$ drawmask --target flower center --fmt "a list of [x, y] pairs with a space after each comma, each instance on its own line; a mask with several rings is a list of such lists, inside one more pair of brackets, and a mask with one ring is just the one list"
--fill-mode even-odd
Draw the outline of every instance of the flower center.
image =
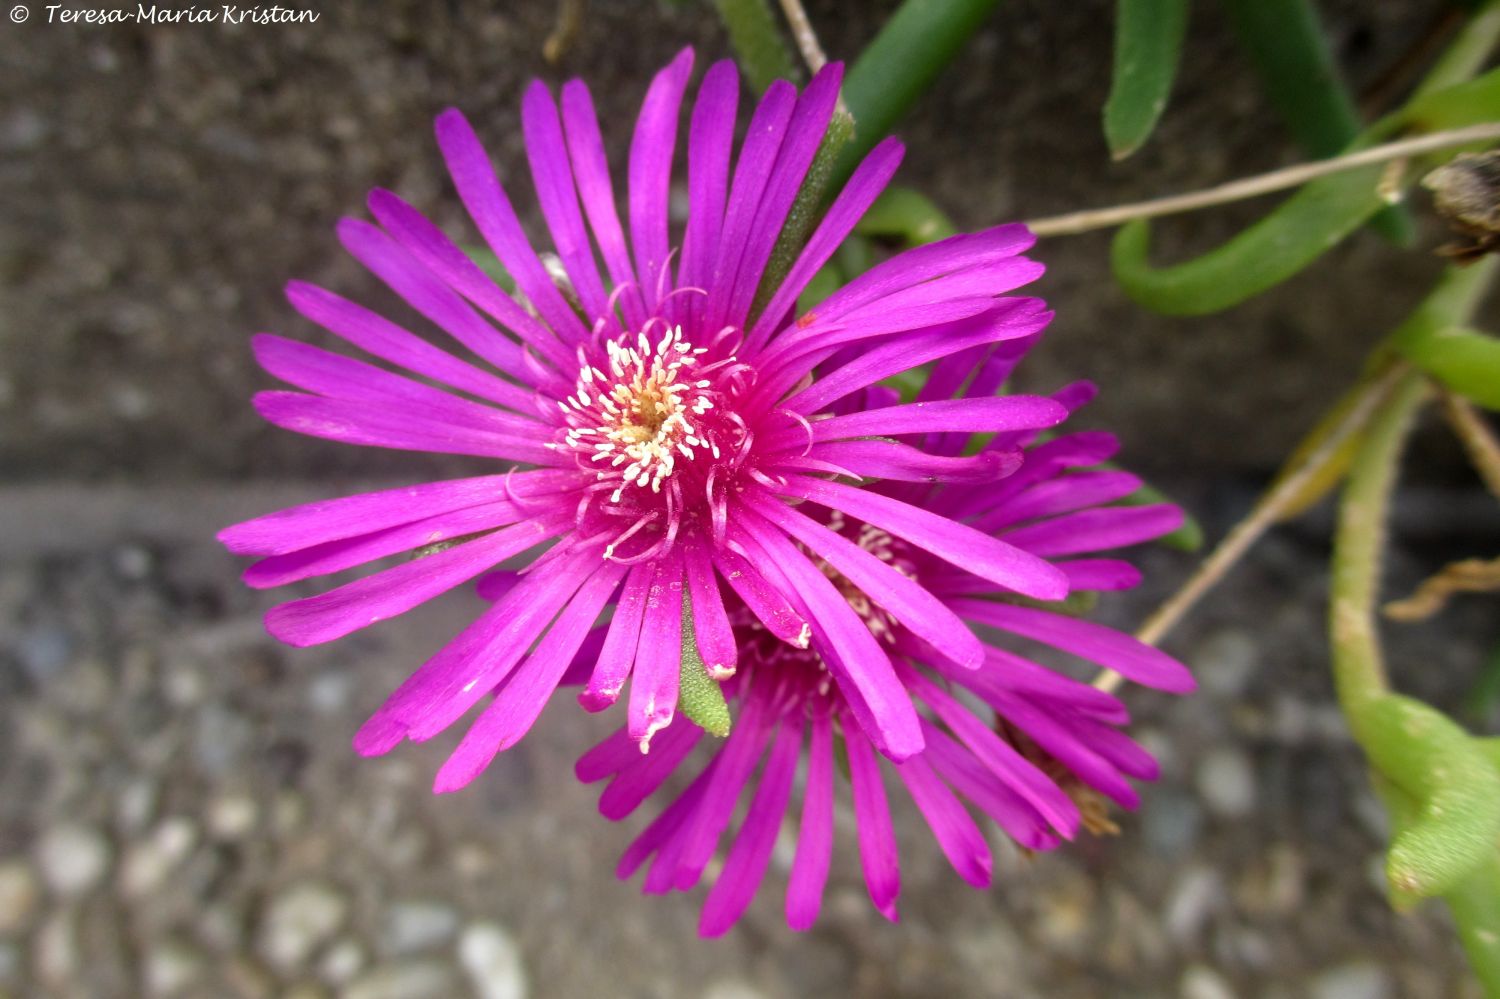
[[559, 404], [569, 427], [563, 440], [586, 463], [596, 465], [599, 480], [619, 479], [610, 501], [618, 504], [629, 486], [659, 494], [681, 461], [692, 462], [702, 450], [717, 459], [722, 455], [714, 432], [704, 421], [716, 404], [714, 382], [697, 369], [706, 348], [695, 347], [683, 338], [681, 327], [673, 327], [655, 341], [642, 331], [632, 340], [605, 342], [605, 368], [587, 364], [582, 367], [574, 395]]

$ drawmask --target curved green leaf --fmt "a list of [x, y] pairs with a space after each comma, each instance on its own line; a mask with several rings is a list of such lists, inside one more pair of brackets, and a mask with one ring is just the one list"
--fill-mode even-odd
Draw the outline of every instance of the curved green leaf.
[[1437, 288], [1391, 336], [1391, 345], [1420, 368], [1458, 393], [1487, 408], [1500, 409], [1500, 339], [1467, 329], [1462, 325], [1473, 313], [1500, 264], [1493, 256], [1473, 265], [1450, 267]]
[[1188, 0], [1118, 0], [1111, 88], [1103, 113], [1105, 135], [1113, 158], [1119, 160], [1129, 156], [1146, 141], [1165, 107], [1175, 77], [1187, 21]]
[[1457, 393], [1486, 408], [1500, 411], [1500, 339], [1476, 331], [1459, 328], [1445, 328], [1437, 331], [1403, 351], [1416, 365]]
[[1319, 179], [1306, 185], [1273, 212], [1224, 245], [1193, 260], [1172, 267], [1154, 268], [1149, 264], [1150, 226], [1142, 219], [1123, 226], [1112, 244], [1112, 264], [1115, 276], [1130, 297], [1148, 308], [1170, 315], [1202, 315], [1227, 309], [1291, 277], [1370, 218], [1385, 205], [1376, 189], [1383, 167], [1372, 166]]

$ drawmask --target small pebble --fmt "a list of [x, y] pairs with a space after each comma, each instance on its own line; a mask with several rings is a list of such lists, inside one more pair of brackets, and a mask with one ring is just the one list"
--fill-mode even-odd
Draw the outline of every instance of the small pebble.
[[1360, 960], [1330, 969], [1316, 975], [1309, 984], [1309, 999], [1391, 999], [1395, 994], [1392, 978], [1383, 968], [1373, 962]]
[[430, 949], [446, 942], [454, 936], [459, 926], [459, 914], [450, 907], [431, 901], [403, 901], [395, 904], [387, 911], [380, 936], [380, 949], [388, 955], [401, 956]]
[[458, 948], [460, 960], [479, 999], [525, 999], [528, 992], [527, 979], [519, 948], [511, 935], [495, 923], [483, 922], [472, 924], [464, 930]]
[[101, 882], [111, 864], [111, 847], [103, 834], [93, 827], [69, 823], [53, 827], [43, 834], [35, 849], [43, 878], [51, 890], [62, 897], [74, 897], [87, 893]]
[[1218, 972], [1206, 966], [1194, 964], [1188, 967], [1180, 978], [1179, 991], [1181, 999], [1236, 999], [1235, 994], [1229, 984]]
[[1209, 751], [1197, 766], [1194, 776], [1195, 787], [1210, 813], [1222, 819], [1236, 819], [1245, 817], [1253, 811], [1256, 801], [1256, 784], [1253, 766], [1247, 754], [1240, 749], [1225, 746]]
[[1165, 905], [1163, 921], [1170, 937], [1180, 948], [1187, 949], [1194, 943], [1207, 919], [1221, 906], [1225, 896], [1223, 880], [1216, 870], [1200, 864], [1194, 864], [1181, 872], [1173, 882]]
[[203, 955], [182, 941], [170, 940], [153, 945], [145, 957], [143, 973], [147, 994], [162, 999], [182, 995], [201, 975], [204, 964]]
[[216, 839], [232, 841], [242, 839], [253, 831], [258, 821], [259, 814], [256, 801], [247, 794], [232, 792], [215, 797], [207, 806], [206, 823], [210, 834]]
[[367, 960], [365, 951], [359, 942], [350, 938], [345, 938], [331, 945], [318, 964], [319, 976], [331, 984], [340, 985], [347, 983], [365, 967]]
[[120, 876], [121, 892], [128, 897], [139, 898], [156, 891], [192, 851], [198, 840], [198, 829], [191, 820], [181, 815], [164, 819], [145, 839], [132, 845], [122, 862]]
[[1244, 694], [1261, 659], [1259, 648], [1253, 637], [1240, 629], [1226, 629], [1214, 633], [1204, 640], [1189, 661], [1194, 664], [1203, 692], [1221, 701], [1233, 702]]
[[359, 977], [341, 992], [343, 999], [427, 999], [455, 995], [457, 983], [454, 970], [446, 964], [438, 961], [420, 961], [378, 967]]
[[309, 882], [289, 887], [276, 896], [267, 907], [259, 935], [259, 952], [269, 964], [282, 971], [292, 971], [301, 967], [317, 948], [340, 929], [348, 915], [348, 903], [332, 886], [321, 882]]

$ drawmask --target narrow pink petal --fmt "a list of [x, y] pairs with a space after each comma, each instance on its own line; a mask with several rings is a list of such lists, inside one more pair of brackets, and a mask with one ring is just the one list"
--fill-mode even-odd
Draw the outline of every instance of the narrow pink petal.
[[1072, 838], [1080, 822], [1077, 806], [1039, 769], [947, 692], [916, 670], [903, 666], [900, 673], [913, 693], [931, 707], [938, 717], [971, 752], [1013, 790], [1034, 807], [1066, 838]]
[[378, 755], [388, 751], [404, 738], [420, 741], [438, 734], [494, 689], [522, 657], [582, 583], [585, 570], [599, 558], [595, 550], [530, 571], [520, 583], [473, 622], [395, 690], [355, 736], [355, 749], [363, 755]]
[[886, 137], [866, 156], [837, 197], [787, 275], [758, 318], [747, 341], [752, 351], [767, 343], [781, 317], [791, 309], [812, 278], [827, 262], [888, 184], [904, 155], [904, 145], [894, 137]]
[[991, 771], [941, 729], [924, 719], [924, 731], [929, 749], [922, 755], [946, 781], [998, 823], [1002, 829], [1024, 848], [1035, 850], [1049, 850], [1059, 845], [1059, 839], [1049, 831], [1049, 825], [1037, 810], [1008, 787]]
[[964, 599], [950, 601], [950, 606], [962, 616], [1055, 647], [1117, 672], [1136, 683], [1173, 693], [1188, 693], [1197, 686], [1187, 668], [1168, 655], [1126, 634], [1096, 623], [1037, 609]]
[[813, 422], [813, 441], [827, 441], [870, 436], [897, 436], [902, 434], [941, 431], [996, 432], [1021, 428], [1033, 429], [1054, 426], [1066, 418], [1068, 412], [1052, 400], [1038, 396], [1001, 396], [978, 399], [960, 399], [898, 405], [839, 416]]
[[[680, 854], [680, 845], [696, 816], [707, 789], [717, 770], [717, 758], [708, 764], [682, 793], [627, 846], [616, 868], [616, 877], [622, 880], [630, 878], [644, 861], [654, 853], [658, 854], [658, 859], [648, 874], [648, 883], [657, 870], [665, 867], [662, 854], [672, 853], [671, 863], [675, 865], [675, 857]], [[652, 892], [648, 886], [644, 891]]]
[[785, 594], [775, 586], [746, 558], [726, 548], [714, 550], [712, 557], [720, 573], [770, 633], [779, 639], [800, 648], [807, 648], [809, 641], [810, 631], [808, 623], [787, 600]]
[[1071, 591], [1113, 591], [1130, 589], [1138, 585], [1142, 580], [1141, 572], [1128, 562], [1112, 559], [1080, 559], [1067, 561], [1057, 561], [1053, 564], [1067, 574]]
[[943, 275], [1017, 256], [1033, 245], [1035, 238], [1023, 224], [1009, 224], [970, 234], [963, 234], [908, 250], [872, 268], [856, 278], [825, 301], [817, 310], [820, 316], [841, 316], [895, 293]]
[[468, 785], [498, 754], [514, 745], [527, 733], [541, 713], [574, 655], [627, 570], [615, 563], [604, 562], [593, 570], [526, 661], [514, 672], [492, 702], [476, 720], [436, 775], [433, 787], [436, 793], [449, 793]]
[[476, 225], [501, 262], [549, 326], [568, 344], [585, 337], [587, 330], [557, 289], [528, 240], [486, 153], [469, 123], [457, 109], [448, 109], [437, 118], [435, 127], [438, 143], [458, 191]]
[[1181, 508], [1173, 504], [1153, 504], [1144, 506], [1124, 506], [1087, 509], [1006, 531], [1001, 535], [1009, 542], [1041, 556], [1048, 557], [1086, 553], [1128, 546], [1159, 537], [1180, 527], [1185, 517]]
[[435, 515], [482, 505], [503, 497], [524, 505], [528, 499], [552, 495], [577, 483], [576, 474], [570, 471], [541, 470], [447, 480], [312, 502], [262, 516], [222, 530], [217, 537], [232, 553], [247, 555], [277, 555], [410, 523]]
[[811, 928], [819, 913], [830, 866], [833, 844], [833, 747], [831, 718], [825, 713], [816, 713], [813, 717], [799, 836], [786, 896], [786, 918], [791, 930], [802, 931]]
[[762, 545], [779, 570], [786, 573], [813, 618], [817, 643], [828, 646], [823, 658], [870, 739], [887, 755], [899, 760], [920, 751], [922, 745], [916, 713], [909, 696], [897, 678], [888, 655], [859, 616], [851, 608], [846, 597], [781, 532], [739, 506], [738, 527]]
[[347, 539], [329, 542], [282, 555], [265, 558], [248, 567], [243, 574], [244, 583], [253, 588], [270, 588], [355, 567], [388, 556], [506, 526], [528, 515], [510, 501], [500, 500]]
[[693, 51], [686, 47], [654, 78], [643, 103], [631, 144], [628, 176], [630, 229], [637, 274], [647, 309], [656, 310], [658, 303], [658, 283], [668, 262], [668, 196], [680, 107], [693, 62]]
[[603, 141], [591, 96], [585, 84], [574, 79], [563, 86], [561, 101], [567, 143], [579, 196], [612, 282], [618, 288], [624, 288], [618, 303], [628, 328], [639, 329], [648, 318], [617, 211]]
[[1130, 473], [1108, 470], [1069, 474], [1036, 485], [1018, 494], [975, 527], [980, 530], [993, 531], [1030, 520], [1074, 511], [1112, 502], [1129, 495], [1140, 488], [1141, 480]]
[[951, 325], [924, 331], [871, 347], [836, 369], [825, 374], [787, 399], [784, 406], [806, 414], [816, 413], [846, 395], [896, 374], [970, 347], [1028, 336], [1045, 327], [1053, 317], [1042, 300], [1034, 298], [1006, 298], [998, 301], [995, 307], [978, 315]]
[[472, 455], [538, 464], [552, 464], [558, 457], [538, 437], [483, 430], [447, 422], [416, 412], [396, 412], [387, 404], [375, 404], [281, 391], [264, 391], [253, 397], [252, 404], [266, 421], [297, 433], [351, 444], [427, 452]]
[[440, 421], [492, 431], [548, 435], [552, 429], [532, 418], [478, 403], [367, 363], [300, 342], [269, 334], [257, 334], [251, 338], [252, 349], [261, 368], [283, 381], [313, 393], [346, 400], [405, 407]]
[[[1022, 452], [988, 452], [962, 457], [935, 455], [895, 441], [876, 439], [826, 442], [815, 445], [811, 453], [813, 460], [836, 463], [843, 470], [867, 479], [953, 484], [971, 484], [988, 483], [1006, 477], [1022, 465]], [[784, 464], [796, 468], [800, 459], [785, 459]]]
[[286, 298], [296, 311], [333, 334], [376, 357], [401, 366], [415, 373], [518, 411], [529, 411], [530, 389], [512, 384], [441, 349], [385, 318], [331, 292], [310, 284], [294, 281], [285, 287]]
[[776, 80], [768, 87], [754, 111], [736, 164], [722, 231], [708, 289], [710, 293], [706, 326], [715, 330], [728, 323], [732, 288], [765, 187], [770, 177], [796, 101], [796, 88], [784, 80]]
[[367, 203], [373, 215], [400, 245], [434, 274], [563, 372], [574, 367], [572, 355], [542, 322], [525, 310], [432, 222], [392, 192], [377, 188], [368, 196]]
[[721, 679], [733, 673], [737, 663], [737, 647], [709, 553], [698, 540], [683, 543], [684, 568], [690, 596], [695, 638], [699, 653], [711, 677]]
[[777, 718], [772, 716], [768, 697], [753, 691], [744, 701], [742, 710], [717, 757], [715, 778], [707, 787], [693, 824], [684, 838], [680, 857], [673, 872], [672, 885], [686, 891], [698, 882], [706, 865], [715, 852], [720, 837], [731, 821], [735, 806], [761, 755]]
[[673, 721], [677, 702], [682, 656], [682, 619], [683, 567], [679, 549], [656, 561], [654, 577], [646, 596], [640, 636], [627, 711], [627, 727], [632, 737], [639, 741], [643, 753], [648, 751], [653, 734]]
[[902, 502], [840, 484], [789, 474], [781, 491], [844, 512], [906, 540], [959, 567], [1026, 596], [1047, 600], [1061, 599], [1067, 595], [1066, 577], [1044, 560], [966, 526]]
[[630, 760], [601, 795], [598, 806], [600, 814], [614, 822], [629, 815], [671, 775], [701, 740], [704, 730], [689, 720], [680, 717], [656, 737], [650, 753], [642, 754], [638, 741], [625, 730]]
[[921, 754], [896, 766], [896, 771], [909, 791], [947, 858], [961, 878], [977, 887], [988, 887], [991, 881], [992, 857], [983, 834], [959, 801], [935, 773]]
[[820, 69], [798, 97], [774, 166], [761, 196], [731, 288], [728, 321], [743, 327], [775, 243], [826, 132], [836, 104], [843, 75], [843, 63], [830, 62]]
[[764, 876], [788, 803], [801, 744], [801, 725], [786, 720], [780, 727], [754, 797], [721, 872], [706, 898], [699, 923], [699, 934], [705, 937], [719, 937], [739, 919], [753, 898]]
[[265, 620], [267, 631], [284, 642], [301, 647], [324, 643], [401, 614], [556, 534], [564, 525], [559, 521], [532, 520], [495, 532], [438, 553], [384, 570], [318, 595], [278, 605], [267, 612]]
[[[709, 281], [723, 223], [731, 151], [738, 106], [739, 76], [733, 61], [725, 59], [715, 63], [706, 73], [695, 103], [690, 124], [688, 154], [689, 212], [683, 244], [683, 254], [678, 285], [705, 288]], [[691, 307], [695, 316], [702, 308], [695, 297]]]
[[890, 921], [898, 921], [896, 904], [900, 889], [899, 860], [887, 799], [877, 759], [869, 743], [862, 735], [846, 726], [844, 731], [858, 832], [860, 858], [869, 895], [876, 909]]
[[1024, 698], [1012, 696], [1000, 698], [996, 706], [999, 714], [1029, 737], [1043, 750], [1085, 783], [1108, 797], [1123, 808], [1134, 809], [1139, 805], [1139, 795], [1119, 773], [1056, 718]]
[[609, 736], [586, 751], [575, 763], [575, 776], [581, 783], [592, 783], [614, 776], [633, 762], [639, 760], [641, 755], [635, 742], [622, 727], [615, 730]]
[[527, 89], [522, 104], [522, 121], [528, 160], [538, 195], [538, 200], [560, 258], [588, 317], [598, 318], [608, 315], [606, 294], [600, 279], [589, 238], [578, 203], [558, 110], [545, 83], [535, 79]]
[[512, 377], [528, 381], [520, 348], [480, 316], [456, 293], [429, 271], [389, 235], [373, 224], [346, 217], [337, 225], [338, 236], [345, 249], [369, 269], [409, 305], [472, 351]]
[[655, 566], [646, 562], [632, 569], [619, 599], [601, 654], [585, 690], [579, 694], [578, 701], [588, 710], [594, 712], [602, 710], [615, 702], [637, 658], [637, 650], [649, 594], [655, 575]]
[[880, 607], [887, 611], [919, 637], [930, 642], [951, 660], [965, 668], [977, 668], [984, 659], [983, 646], [957, 615], [919, 584], [848, 539], [759, 490], [746, 490], [741, 500], [823, 559]]

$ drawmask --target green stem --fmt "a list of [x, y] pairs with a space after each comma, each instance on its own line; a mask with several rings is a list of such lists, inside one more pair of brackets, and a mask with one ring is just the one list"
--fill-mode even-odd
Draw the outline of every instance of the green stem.
[[1363, 706], [1389, 691], [1376, 629], [1375, 613], [1388, 502], [1399, 456], [1410, 422], [1426, 393], [1426, 384], [1416, 371], [1403, 374], [1384, 410], [1375, 416], [1352, 463], [1340, 507], [1333, 557], [1330, 610], [1333, 668], [1339, 699], [1361, 743], [1367, 741], [1359, 729]]
[[844, 152], [835, 176], [840, 184], [863, 156], [892, 129], [902, 116], [930, 86], [971, 35], [998, 4], [1000, 0], [905, 0], [857, 59], [844, 80], [843, 97], [857, 125], [854, 139]]

